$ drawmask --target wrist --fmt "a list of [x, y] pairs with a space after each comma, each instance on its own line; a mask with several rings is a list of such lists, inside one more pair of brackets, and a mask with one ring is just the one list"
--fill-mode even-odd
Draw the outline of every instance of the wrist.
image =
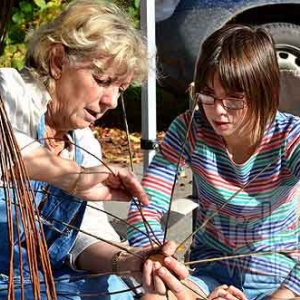
[[118, 251], [113, 255], [112, 260], [112, 272], [115, 274], [121, 274], [125, 272], [129, 272], [133, 273], [138, 272], [142, 272], [143, 261], [142, 260], [139, 256], [135, 256], [135, 255], [125, 250], [120, 250], [122, 251]]
[[121, 251], [117, 251], [113, 256], [111, 262], [112, 273], [118, 275], [123, 271], [123, 266], [122, 261], [124, 261], [125, 256], [129, 254], [124, 250], [119, 250]]

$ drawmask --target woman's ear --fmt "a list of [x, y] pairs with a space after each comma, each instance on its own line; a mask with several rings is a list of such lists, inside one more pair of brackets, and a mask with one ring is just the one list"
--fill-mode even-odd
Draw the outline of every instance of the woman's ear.
[[57, 44], [53, 46], [54, 47], [50, 50], [49, 59], [49, 69], [51, 77], [56, 80], [60, 78], [61, 77], [63, 65], [65, 61], [65, 51], [64, 46], [60, 44]]

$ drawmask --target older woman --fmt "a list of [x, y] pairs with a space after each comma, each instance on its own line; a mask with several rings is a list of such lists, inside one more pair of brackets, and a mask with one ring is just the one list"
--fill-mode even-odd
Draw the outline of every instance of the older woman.
[[[126, 200], [135, 195], [144, 205], [149, 202], [148, 197], [134, 175], [124, 169], [112, 167], [112, 172], [102, 166], [97, 158], [101, 157], [100, 147], [88, 126], [99, 118], [108, 110], [116, 107], [119, 95], [132, 83], [139, 84], [144, 80], [147, 70], [147, 60], [145, 44], [135, 29], [131, 27], [126, 15], [115, 6], [106, 2], [91, 0], [80, 0], [73, 2], [51, 23], [35, 31], [29, 38], [25, 68], [19, 72], [13, 69], [0, 69], [0, 93], [20, 147], [29, 176], [33, 181], [33, 186], [47, 241], [49, 255], [55, 279], [61, 279], [55, 283], [59, 299], [87, 299], [87, 294], [94, 295], [108, 291], [125, 289], [122, 283], [116, 276], [103, 276], [95, 278], [72, 279], [76, 271], [109, 272], [142, 270], [142, 262], [131, 255], [121, 253], [120, 249], [97, 239], [119, 241], [119, 237], [109, 224], [106, 216], [87, 206], [85, 200]], [[5, 296], [6, 276], [9, 272], [9, 242], [7, 236], [7, 222], [5, 217], [0, 219], [0, 236], [3, 248], [0, 257], [0, 296]], [[149, 291], [153, 285], [151, 277], [152, 265], [146, 264], [144, 276]], [[18, 258], [21, 250], [27, 251], [24, 243], [22, 250], [17, 247], [14, 254]], [[4, 201], [0, 201], [0, 209], [2, 216], [5, 211]], [[30, 288], [28, 288], [26, 298], [33, 299]], [[122, 294], [122, 299], [131, 299], [130, 294]], [[174, 260], [170, 267], [175, 270], [178, 266]], [[185, 275], [185, 271], [181, 268], [176, 273]], [[5, 193], [1, 190], [1, 198], [5, 200]], [[15, 286], [17, 298], [21, 295]], [[84, 234], [90, 232], [94, 237]], [[76, 230], [80, 226], [81, 233]], [[23, 261], [24, 269], [27, 261]], [[96, 205], [101, 208], [99, 201]]]

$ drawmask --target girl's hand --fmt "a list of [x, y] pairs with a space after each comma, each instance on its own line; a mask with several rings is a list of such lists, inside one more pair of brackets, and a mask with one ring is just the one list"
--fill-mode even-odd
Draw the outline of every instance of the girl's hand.
[[208, 297], [209, 300], [247, 300], [247, 299], [243, 292], [238, 289], [232, 285], [228, 287], [227, 285], [221, 285], [213, 290], [213, 291]]

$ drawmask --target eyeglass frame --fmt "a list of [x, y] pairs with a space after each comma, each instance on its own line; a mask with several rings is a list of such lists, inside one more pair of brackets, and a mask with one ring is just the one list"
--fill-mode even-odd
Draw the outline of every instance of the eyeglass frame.
[[[235, 97], [237, 98], [231, 97], [221, 98], [217, 98], [212, 95], [201, 92], [197, 93], [196, 92], [195, 96], [197, 103], [200, 103], [204, 105], [215, 105], [216, 100], [217, 100], [221, 101], [222, 105], [225, 109], [236, 110], [240, 110], [244, 108], [245, 106], [246, 101], [245, 100], [245, 96], [244, 94], [241, 98]], [[229, 107], [223, 102], [227, 100], [232, 101], [237, 101], [242, 103], [242, 107], [238, 108]], [[203, 96], [212, 98], [214, 100], [213, 103], [203, 103], [199, 98], [200, 95], [204, 95]]]

